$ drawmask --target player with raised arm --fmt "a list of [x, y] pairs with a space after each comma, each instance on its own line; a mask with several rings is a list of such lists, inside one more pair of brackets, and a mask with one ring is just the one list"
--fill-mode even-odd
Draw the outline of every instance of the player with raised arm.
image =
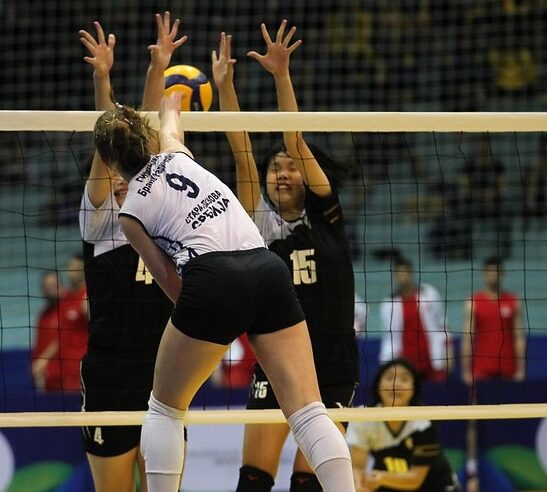
[[152, 155], [145, 143], [146, 130], [143, 121], [134, 111], [122, 106], [102, 114], [95, 126], [95, 143], [103, 161], [122, 175], [129, 183], [128, 193], [119, 217], [125, 235], [141, 256], [155, 279], [176, 305], [162, 337], [156, 363], [153, 388], [141, 438], [149, 491], [173, 492], [178, 490], [183, 468], [184, 416], [195, 394], [217, 365], [231, 342], [244, 332], [248, 333], [253, 348], [271, 382], [297, 442], [327, 492], [354, 491], [349, 452], [342, 436], [329, 417], [320, 397], [306, 322], [286, 267], [279, 257], [266, 249], [259, 232], [235, 196], [225, 184], [198, 164], [184, 143], [180, 117], [180, 93], [163, 99], [160, 115], [160, 147], [163, 153]]
[[[152, 382], [155, 359], [160, 339], [173, 305], [156, 283], [139, 256], [127, 241], [117, 217], [127, 193], [127, 182], [118, 174], [109, 170], [96, 151], [83, 196], [80, 214], [81, 233], [84, 241], [85, 271], [90, 304], [89, 339], [88, 351], [82, 362], [82, 379], [83, 411], [127, 411], [146, 410]], [[130, 492], [135, 490], [134, 468], [137, 462], [141, 478], [141, 490], [147, 491], [142, 456], [139, 451], [141, 426], [88, 426], [83, 429], [84, 443], [97, 492]], [[178, 20], [171, 25], [169, 11], [162, 16], [156, 13], [158, 32], [157, 44], [148, 47], [151, 55], [143, 97], [143, 110], [157, 110], [163, 94], [163, 72], [169, 63], [173, 51], [185, 41], [185, 37], [176, 40]], [[115, 109], [111, 94], [110, 73], [114, 59], [115, 35], [106, 37], [100, 24], [95, 21], [96, 38], [86, 31], [80, 31], [81, 41], [90, 53], [84, 59], [94, 67], [95, 106], [99, 110]], [[147, 137], [157, 142], [156, 132], [152, 132]]]
[[[247, 132], [228, 132], [227, 136], [236, 162], [238, 196], [246, 211], [253, 219], [270, 250], [283, 259], [289, 270], [308, 323], [322, 400], [325, 405], [332, 408], [351, 406], [358, 379], [358, 355], [355, 341], [354, 320], [354, 284], [352, 263], [337, 188], [349, 167], [335, 161], [315, 146], [307, 144], [300, 132], [284, 132], [283, 142], [264, 158], [260, 174], [254, 159], [250, 140]], [[271, 490], [278, 469], [281, 452], [290, 429], [284, 424], [246, 425], [243, 456], [237, 492]], [[265, 56], [252, 51], [248, 55], [259, 62], [274, 77], [280, 111], [299, 111], [289, 72], [289, 56], [301, 44], [300, 40], [290, 44], [297, 28], [292, 28], [285, 34], [287, 22], [283, 21], [273, 42], [264, 25], [261, 32], [268, 47]], [[219, 89], [220, 109], [226, 111], [239, 111], [239, 106], [233, 80], [233, 68], [235, 61], [231, 56], [231, 37], [222, 33], [219, 50], [212, 55], [214, 81]], [[247, 408], [258, 409], [279, 408], [279, 398], [260, 364], [256, 366]], [[298, 451], [294, 461], [290, 491], [320, 491], [321, 486], [302, 453]]]

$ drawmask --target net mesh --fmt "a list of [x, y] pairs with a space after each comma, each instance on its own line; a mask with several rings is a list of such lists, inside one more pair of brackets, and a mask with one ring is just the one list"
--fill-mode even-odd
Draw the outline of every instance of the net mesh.
[[105, 0], [90, 2], [52, 0], [47, 2], [4, 0], [1, 5], [2, 33], [0, 57], [4, 72], [0, 86], [0, 109], [93, 109], [93, 97], [88, 82], [89, 68], [79, 61], [83, 56], [77, 33], [82, 28], [92, 31], [91, 21], [99, 19], [107, 31], [115, 33], [118, 39], [114, 77], [115, 91], [129, 104], [138, 105], [142, 91], [142, 75], [146, 69], [148, 57], [145, 47], [155, 41], [154, 13], [169, 9], [183, 20], [183, 30], [189, 37], [188, 45], [179, 51], [176, 61], [196, 66], [209, 73], [211, 49], [217, 45], [219, 31], [233, 32], [235, 57], [240, 60], [238, 80], [243, 108], [264, 110], [275, 108], [275, 92], [257, 64], [243, 63], [247, 50], [263, 47], [259, 26], [262, 21], [273, 27], [284, 17], [296, 25], [304, 41], [293, 74], [302, 110], [410, 110], [417, 108], [428, 111], [538, 110], [537, 101], [544, 96], [545, 61], [544, 2], [529, 0], [451, 1], [435, 2], [427, 0], [398, 1], [368, 0], [270, 2], [266, 5], [230, 0], [219, 3], [212, 0], [177, 2], [158, 2], [151, 0]]
[[[485, 403], [523, 402], [532, 396], [533, 380], [540, 376], [546, 362], [541, 346], [529, 341], [545, 337], [544, 323], [547, 307], [542, 284], [546, 254], [544, 229], [546, 187], [543, 176], [545, 161], [545, 134], [535, 132], [503, 133], [394, 133], [326, 132], [309, 134], [309, 140], [327, 150], [338, 159], [352, 164], [352, 174], [341, 191], [356, 280], [356, 318], [363, 377], [356, 401], [368, 401], [371, 379], [378, 364], [378, 341], [386, 328], [380, 312], [383, 302], [399, 288], [394, 272], [396, 256], [404, 256], [413, 263], [415, 283], [432, 285], [439, 293], [447, 343], [451, 332], [456, 352], [443, 355], [453, 369], [448, 379], [437, 386], [435, 404], [456, 404], [468, 401], [460, 380], [459, 338], [467, 331], [463, 318], [465, 300], [483, 287], [483, 259], [494, 256], [504, 259], [504, 286], [521, 301], [527, 347], [528, 378], [508, 400], [503, 395], [507, 387], [499, 381], [489, 385], [490, 393]], [[81, 197], [92, 150], [87, 132], [18, 132], [1, 133], [13, 173], [2, 181], [0, 225], [2, 237], [1, 335], [4, 370], [1, 378], [3, 411], [9, 411], [18, 394], [37, 394], [27, 367], [19, 367], [20, 379], [8, 377], [9, 356], [16, 350], [28, 355], [35, 343], [38, 314], [45, 304], [40, 279], [46, 271], [57, 271], [61, 283], [68, 283], [68, 258], [82, 247], [77, 223]], [[246, 397], [246, 383], [238, 383], [238, 359], [249, 357], [248, 346], [237, 344], [227, 355], [221, 372], [199, 396], [195, 404], [204, 408], [242, 404]], [[219, 140], [220, 149], [213, 157], [208, 149], [196, 157], [228, 183], [234, 186], [234, 165], [221, 134], [191, 134], [188, 141]], [[261, 134], [257, 155], [277, 141], [275, 134]], [[39, 401], [32, 397], [23, 410], [38, 410]], [[505, 354], [493, 354], [503, 366]], [[64, 405], [64, 393], [59, 393], [59, 401]]]

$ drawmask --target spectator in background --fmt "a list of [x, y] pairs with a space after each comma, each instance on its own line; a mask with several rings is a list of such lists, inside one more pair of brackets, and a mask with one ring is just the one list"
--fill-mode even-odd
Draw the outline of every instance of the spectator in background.
[[357, 337], [366, 337], [367, 317], [367, 305], [364, 299], [355, 292], [355, 303], [354, 328]]
[[56, 272], [46, 272], [42, 281], [42, 288], [45, 296], [48, 300], [48, 306], [41, 312], [38, 323], [38, 338], [32, 357], [32, 372], [36, 386], [47, 391], [80, 391], [80, 361], [87, 347], [87, 298], [83, 267], [83, 259], [81, 255], [75, 254], [69, 259], [67, 267], [68, 289], [64, 290], [59, 287]]
[[[438, 441], [434, 424], [428, 420], [409, 421], [363, 422], [350, 422], [346, 438], [351, 452], [356, 492], [383, 491], [456, 492], [460, 490], [456, 479]], [[395, 359], [384, 364], [379, 370], [375, 378], [372, 389], [372, 405], [386, 407], [420, 405], [420, 378], [414, 367], [403, 359]], [[369, 453], [374, 459], [372, 467], [368, 470]]]
[[59, 285], [57, 272], [53, 271], [46, 271], [43, 275], [41, 281], [42, 296], [46, 300], [46, 304], [39, 313], [36, 325], [36, 335], [34, 347], [32, 353], [32, 364], [31, 368], [35, 387], [42, 390], [49, 390], [58, 385], [59, 365], [58, 360], [52, 358], [58, 353], [59, 344], [58, 340], [59, 326], [59, 300], [62, 295], [62, 289]]
[[412, 263], [407, 259], [399, 256], [394, 259], [394, 280], [396, 287], [394, 294], [389, 298], [383, 301], [380, 307], [380, 312], [383, 328], [379, 358], [381, 363], [397, 358], [403, 357], [413, 364], [420, 376], [426, 379], [437, 381], [444, 380], [451, 366], [452, 358], [452, 337], [446, 326], [446, 315], [444, 305], [437, 290], [429, 284], [417, 284], [414, 280]]
[[[466, 302], [461, 344], [462, 376], [463, 382], [471, 387], [471, 402], [475, 405], [478, 401], [475, 382], [495, 378], [507, 378], [516, 381], [523, 381], [525, 374], [525, 342], [520, 302], [515, 294], [502, 290], [502, 264], [500, 258], [492, 257], [484, 262], [484, 276], [485, 290], [477, 292]], [[478, 461], [478, 436], [476, 420], [468, 421], [467, 434], [467, 462], [466, 467], [467, 475], [466, 492], [479, 492]]]
[[503, 290], [502, 283], [502, 276], [503, 272], [501, 260], [495, 256], [486, 260], [483, 265], [485, 289], [475, 293], [466, 301], [461, 345], [462, 371], [463, 381], [470, 386], [474, 381], [492, 378], [506, 378], [518, 381], [523, 381], [525, 376], [525, 341], [520, 301], [515, 294]]
[[232, 342], [230, 347], [226, 352], [221, 362], [215, 371], [211, 376], [213, 384], [217, 386], [233, 389], [249, 388], [251, 383], [255, 365], [257, 361], [248, 339], [247, 334], [244, 334]]
[[63, 391], [80, 391], [80, 362], [86, 350], [88, 337], [87, 326], [88, 317], [87, 302], [87, 293], [84, 274], [84, 263], [82, 254], [75, 254], [68, 260], [67, 273], [69, 288], [60, 299], [59, 308], [59, 357], [61, 374], [60, 387]]

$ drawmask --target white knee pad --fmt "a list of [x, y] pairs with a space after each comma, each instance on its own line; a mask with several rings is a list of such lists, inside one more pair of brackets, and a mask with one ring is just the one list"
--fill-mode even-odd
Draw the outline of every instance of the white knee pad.
[[145, 417], [141, 434], [141, 452], [144, 458], [146, 473], [176, 475], [182, 473], [184, 458], [184, 427], [183, 420], [185, 411], [170, 407], [156, 400], [152, 393], [149, 402], [149, 409]]
[[342, 459], [350, 461], [350, 455], [349, 450], [344, 438], [339, 430], [330, 418], [323, 403], [319, 402], [314, 402], [299, 410], [293, 414], [288, 418], [288, 422], [298, 445], [314, 471], [322, 464], [328, 461], [338, 459]]

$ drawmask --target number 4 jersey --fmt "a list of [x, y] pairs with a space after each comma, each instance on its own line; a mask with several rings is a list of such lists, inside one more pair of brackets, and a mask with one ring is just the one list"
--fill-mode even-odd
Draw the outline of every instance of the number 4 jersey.
[[290, 222], [283, 219], [265, 198], [261, 197], [253, 217], [268, 247], [285, 261], [291, 271], [295, 288], [305, 313], [312, 343], [317, 374], [320, 386], [335, 384], [355, 384], [358, 380], [358, 356], [355, 339], [354, 320], [354, 281], [351, 255], [345, 233], [341, 206], [337, 194], [322, 198], [307, 190], [305, 208], [300, 218]]

